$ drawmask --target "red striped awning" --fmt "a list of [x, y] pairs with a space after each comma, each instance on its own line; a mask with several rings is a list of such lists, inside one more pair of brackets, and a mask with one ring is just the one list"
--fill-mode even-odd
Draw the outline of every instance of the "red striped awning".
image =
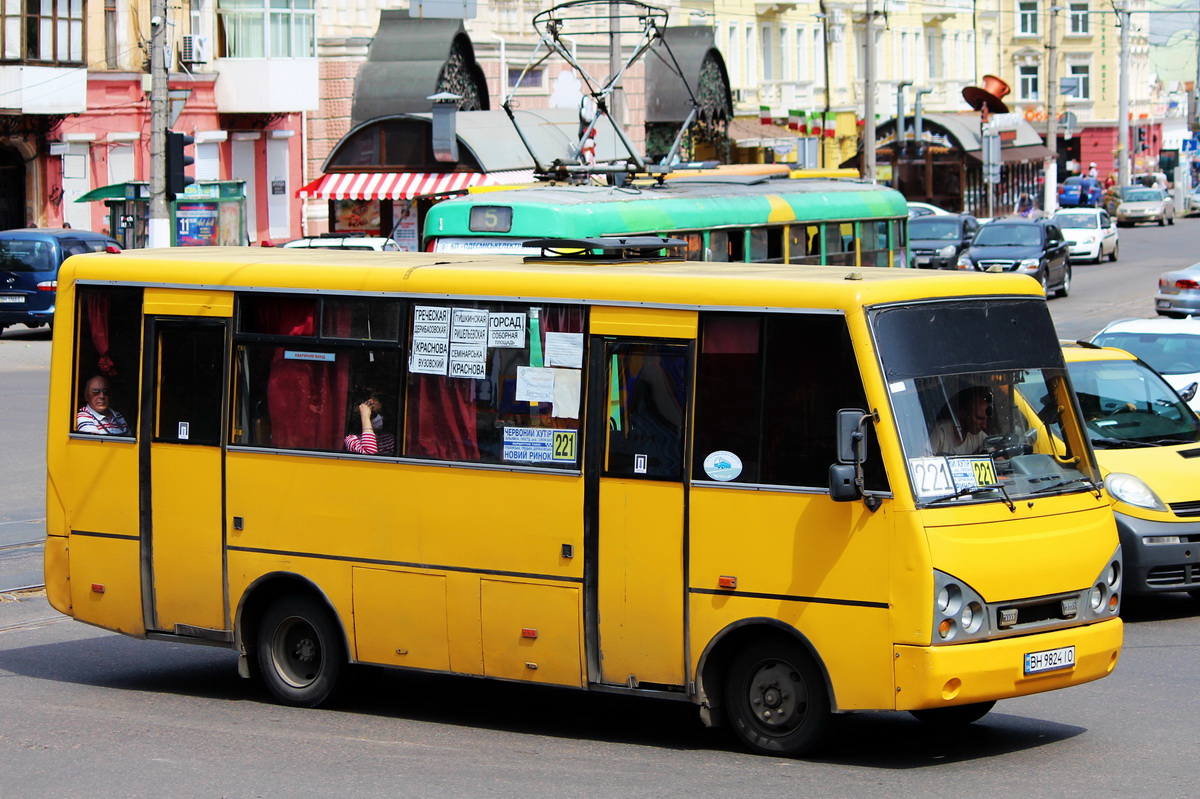
[[296, 196], [301, 199], [407, 199], [415, 196], [440, 194], [463, 190], [478, 185], [506, 185], [530, 182], [534, 179], [532, 170], [515, 170], [502, 172], [485, 173], [463, 172], [436, 173], [395, 172], [373, 173], [328, 173], [297, 190]]

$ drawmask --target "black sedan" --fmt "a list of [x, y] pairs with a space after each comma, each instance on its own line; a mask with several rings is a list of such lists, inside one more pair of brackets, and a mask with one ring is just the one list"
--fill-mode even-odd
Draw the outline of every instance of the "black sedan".
[[1027, 274], [1040, 281], [1047, 297], [1068, 295], [1071, 283], [1071, 268], [1067, 243], [1061, 229], [1052, 220], [1017, 217], [1007, 217], [992, 220], [981, 226], [970, 248], [959, 257], [957, 265], [959, 269]]

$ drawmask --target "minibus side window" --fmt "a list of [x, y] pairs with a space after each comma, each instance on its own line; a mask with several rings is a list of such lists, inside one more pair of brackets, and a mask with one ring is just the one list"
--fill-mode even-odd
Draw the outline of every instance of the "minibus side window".
[[[693, 479], [706, 480], [704, 461], [712, 453], [731, 452], [743, 465], [734, 482], [827, 489], [829, 466], [836, 461], [836, 412], [843, 408], [866, 408], [865, 394], [844, 318], [838, 314], [747, 314], [713, 313], [701, 316], [701, 338], [697, 380]], [[864, 476], [868, 490], [888, 490], [874, 437], [870, 437]]]
[[[140, 398], [138, 378], [141, 366], [142, 314], [142, 288], [85, 286], [77, 286], [76, 361], [74, 401], [70, 409], [72, 431], [76, 431], [80, 413], [88, 403], [88, 383], [99, 377], [107, 384], [106, 397], [113, 411], [119, 413], [124, 421], [128, 438], [136, 435]], [[102, 386], [102, 381], [96, 381], [94, 387]]]
[[[400, 364], [403, 356], [398, 339], [403, 305], [399, 301], [259, 295], [239, 297], [239, 324], [234, 351], [236, 375], [231, 443], [240, 445], [395, 456], [401, 428]], [[364, 446], [365, 430], [360, 407], [365, 402], [370, 408], [371, 441]]]
[[414, 303], [411, 316], [406, 415], [403, 455], [416, 458], [565, 469], [578, 468], [583, 355], [586, 309], [577, 306], [463, 302], [438, 304]]

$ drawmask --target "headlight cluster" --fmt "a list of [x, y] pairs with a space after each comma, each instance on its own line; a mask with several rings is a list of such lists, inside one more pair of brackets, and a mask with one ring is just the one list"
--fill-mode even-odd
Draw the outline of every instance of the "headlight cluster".
[[1109, 563], [1096, 580], [1088, 593], [1088, 599], [1084, 617], [1088, 619], [1096, 619], [1118, 615], [1120, 603], [1119, 599], [1123, 575], [1121, 552], [1119, 546]]
[[956, 245], [947, 245], [937, 250], [937, 255], [941, 257], [949, 257], [954, 255], [957, 249]]
[[1104, 482], [1106, 490], [1117, 500], [1133, 506], [1158, 511], [1167, 511], [1166, 505], [1144, 481], [1131, 474], [1114, 472], [1105, 477]]
[[1031, 269], [1036, 270], [1040, 264], [1040, 259], [1036, 258], [1029, 258], [1027, 259], [1022, 259], [1018, 264], [1018, 269]]
[[934, 571], [934, 585], [935, 591], [933, 644], [946, 643], [986, 637], [990, 631], [987, 606], [981, 596], [964, 583], [942, 572]]
[[960, 270], [972, 270], [976, 268], [968, 254], [964, 253], [958, 257], [956, 267]]

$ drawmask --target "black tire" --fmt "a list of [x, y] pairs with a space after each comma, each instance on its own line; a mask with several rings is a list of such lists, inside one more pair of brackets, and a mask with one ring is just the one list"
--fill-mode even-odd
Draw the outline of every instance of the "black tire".
[[1113, 250], [1110, 254], [1109, 258], [1111, 262], [1116, 262], [1119, 257], [1119, 240], [1114, 246]]
[[289, 595], [274, 601], [264, 614], [259, 628], [255, 653], [258, 670], [271, 694], [282, 704], [298, 707], [315, 707], [329, 700], [335, 693], [345, 658], [340, 628], [327, 608], [309, 597], [300, 595]]
[[979, 720], [989, 712], [995, 705], [995, 701], [990, 701], [939, 708], [910, 711], [912, 715], [923, 723], [943, 729], [965, 726]]
[[1056, 291], [1056, 297], [1067, 297], [1069, 294], [1072, 277], [1072, 269], [1070, 264], [1068, 263], [1065, 267], [1062, 286]]
[[810, 752], [822, 742], [830, 717], [830, 701], [824, 681], [812, 658], [798, 642], [782, 638], [770, 638], [753, 642], [734, 657], [725, 683], [725, 700], [730, 723], [741, 744], [754, 753], [782, 757], [794, 757]]
[[1044, 296], [1048, 299], [1054, 296], [1050, 289], [1048, 270], [1049, 269], [1043, 266], [1038, 279], [1041, 284]]

